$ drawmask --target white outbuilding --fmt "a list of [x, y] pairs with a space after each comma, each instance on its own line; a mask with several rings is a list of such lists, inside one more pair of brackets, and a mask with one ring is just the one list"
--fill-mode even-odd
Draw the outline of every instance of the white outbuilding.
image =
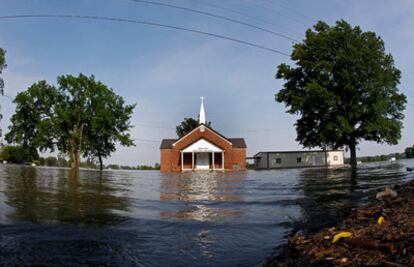
[[259, 152], [253, 156], [254, 161], [256, 169], [267, 169], [290, 168], [315, 167], [339, 167], [344, 166], [344, 150], [311, 150], [309, 151], [271, 151]]

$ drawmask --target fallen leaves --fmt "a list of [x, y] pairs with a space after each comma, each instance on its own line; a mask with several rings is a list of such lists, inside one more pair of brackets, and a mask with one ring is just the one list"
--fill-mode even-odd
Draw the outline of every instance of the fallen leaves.
[[305, 257], [309, 261], [302, 266], [414, 266], [414, 181], [403, 186], [384, 190], [388, 195], [386, 198], [383, 193], [380, 200], [368, 206], [353, 210], [347, 218], [339, 225], [311, 235], [298, 235], [290, 238], [289, 241], [290, 248], [295, 252], [302, 261]]
[[333, 243], [335, 243], [342, 238], [348, 238], [352, 236], [352, 233], [348, 232], [341, 232], [337, 234], [336, 234], [333, 239], [332, 242]]

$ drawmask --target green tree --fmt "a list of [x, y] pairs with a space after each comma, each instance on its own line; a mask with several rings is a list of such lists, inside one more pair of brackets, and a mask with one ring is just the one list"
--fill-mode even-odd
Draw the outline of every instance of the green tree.
[[58, 159], [56, 157], [50, 156], [45, 159], [45, 163], [47, 166], [51, 166], [53, 167], [58, 166]]
[[405, 150], [405, 154], [406, 158], [414, 158], [414, 146], [412, 147], [407, 147]]
[[[0, 48], [0, 74], [2, 74], [2, 71], [7, 67], [6, 63], [5, 56], [6, 51], [4, 49]], [[3, 96], [4, 94], [4, 82], [2, 78], [0, 76], [0, 95]], [[0, 122], [2, 118], [3, 117], [1, 113], [0, 114]], [[2, 136], [2, 132], [0, 128], [0, 136]]]
[[295, 63], [294, 67], [283, 64], [279, 65], [276, 78], [285, 80], [283, 87], [276, 95], [276, 101], [285, 103], [288, 113], [295, 114], [300, 117], [296, 122], [297, 140], [305, 147], [319, 147], [337, 149], [345, 146], [349, 148], [352, 166], [356, 168], [356, 149], [361, 140], [373, 141], [381, 143], [396, 144], [401, 136], [402, 120], [404, 116], [402, 112], [405, 108], [406, 98], [397, 88], [400, 80], [400, 72], [394, 65], [393, 57], [385, 52], [384, 41], [373, 32], [364, 32], [358, 27], [353, 27], [344, 21], [338, 21], [334, 27], [320, 21], [311, 29], [307, 30], [305, 40], [293, 46], [291, 58]]
[[[128, 131], [131, 127], [128, 121], [135, 105], [129, 106], [124, 104], [124, 100], [103, 84], [95, 80], [94, 76], [87, 77], [81, 74], [77, 77], [71, 75], [59, 76], [57, 80], [58, 87], [49, 84], [45, 81], [41, 81], [34, 84], [25, 91], [18, 94], [13, 102], [16, 104], [16, 110], [11, 119], [12, 124], [9, 128], [9, 132], [6, 136], [6, 140], [10, 143], [22, 144], [23, 146], [42, 151], [48, 150], [52, 151], [57, 150], [69, 156], [72, 168], [79, 169], [81, 154], [88, 156], [96, 156], [97, 146], [100, 145], [99, 151], [103, 151], [103, 156], [107, 156], [116, 149], [112, 146], [115, 141], [120, 141], [121, 145], [131, 145], [133, 141], [127, 140], [129, 136]], [[102, 120], [105, 124], [103, 126], [110, 128], [105, 134], [100, 134]], [[120, 119], [125, 124], [119, 124]], [[101, 109], [106, 108], [105, 114]]]
[[20, 164], [25, 163], [30, 163], [34, 161], [39, 159], [39, 156], [36, 150], [26, 148], [22, 146], [2, 146], [0, 150], [0, 160], [2, 161], [6, 161], [10, 163]]
[[[199, 121], [192, 118], [184, 118], [184, 119], [180, 124], [176, 126], [176, 132], [178, 137], [180, 138], [184, 136], [199, 126]], [[211, 126], [211, 122], [206, 122], [206, 126], [210, 127]]]
[[107, 157], [116, 150], [116, 143], [119, 143], [123, 146], [133, 146], [134, 142], [131, 138], [129, 131], [132, 127], [130, 121], [135, 105], [126, 105], [124, 99], [116, 94], [104, 84], [98, 82], [91, 87], [87, 110], [91, 112], [88, 117], [89, 119], [85, 125], [85, 135], [95, 137], [86, 139], [88, 149], [84, 151], [84, 157], [93, 158], [98, 158], [101, 171], [103, 168], [103, 163], [102, 159]]

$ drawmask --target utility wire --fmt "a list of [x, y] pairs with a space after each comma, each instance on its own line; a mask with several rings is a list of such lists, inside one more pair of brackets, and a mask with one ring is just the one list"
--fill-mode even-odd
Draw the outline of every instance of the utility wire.
[[224, 11], [235, 14], [260, 23], [265, 24], [268, 26], [272, 27], [276, 27], [282, 30], [287, 31], [291, 33], [294, 33], [297, 37], [301, 38], [303, 37], [303, 33], [301, 33], [294, 31], [293, 30], [279, 25], [271, 22], [267, 20], [250, 15], [247, 13], [242, 12], [228, 8], [224, 6], [211, 3], [200, 0], [186, 0], [191, 2], [195, 2], [202, 5], [216, 9], [224, 10]]
[[143, 139], [137, 138], [132, 139], [135, 141], [144, 142], [159, 143], [160, 143], [160, 140]]
[[283, 5], [279, 2], [278, 1], [266, 0], [261, 0], [264, 1], [269, 2], [269, 3], [277, 5], [288, 11], [301, 17], [305, 19], [310, 22], [314, 22], [315, 20], [295, 10]]
[[[300, 20], [295, 17], [290, 16], [287, 14], [278, 10], [273, 6], [269, 3], [264, 0], [260, 1], [262, 2], [255, 0], [243, 0], [250, 4], [262, 9], [264, 9], [268, 11], [273, 11], [277, 12], [280, 16], [288, 19], [306, 27], [309, 27], [309, 24], [304, 22], [303, 20]], [[272, 10], [269, 10], [269, 8], [272, 9]]]
[[143, 3], [171, 8], [177, 9], [185, 11], [199, 14], [216, 18], [228, 21], [242, 25], [259, 30], [287, 39], [294, 42], [298, 42], [300, 41], [296, 39], [280, 33], [248, 23], [239, 20], [224, 16], [204, 11], [186, 7], [170, 4], [152, 1], [144, 0], [130, 0], [130, 1], [139, 3]]
[[122, 18], [101, 16], [81, 15], [59, 14], [22, 14], [20, 15], [12, 15], [0, 16], [0, 19], [6, 20], [7, 19], [16, 19], [39, 18], [52, 18], [75, 19], [93, 20], [104, 21], [114, 21], [119, 22], [139, 24], [158, 27], [172, 29], [189, 32], [226, 40], [253, 47], [282, 55], [290, 58], [290, 55], [282, 51], [271, 48], [254, 43], [231, 37], [227, 36], [204, 31], [200, 30], [165, 24], [154, 22], [147, 21]]

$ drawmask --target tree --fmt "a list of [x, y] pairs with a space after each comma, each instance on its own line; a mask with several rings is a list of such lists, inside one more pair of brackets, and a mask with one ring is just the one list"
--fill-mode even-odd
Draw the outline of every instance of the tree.
[[[184, 119], [180, 124], [176, 126], [176, 132], [178, 137], [180, 138], [184, 136], [199, 126], [199, 121], [192, 118], [184, 118]], [[211, 126], [211, 122], [206, 122], [206, 126], [210, 127]]]
[[305, 147], [317, 147], [337, 149], [346, 146], [350, 149], [351, 165], [356, 168], [356, 147], [363, 140], [392, 144], [397, 144], [401, 136], [402, 120], [404, 116], [402, 112], [405, 108], [406, 98], [397, 88], [400, 80], [400, 72], [394, 65], [393, 57], [385, 52], [384, 41], [373, 32], [364, 32], [358, 27], [353, 27], [344, 21], [338, 21], [334, 27], [320, 21], [314, 26], [314, 30], [309, 29], [303, 42], [294, 45], [291, 59], [297, 64], [293, 67], [283, 64], [279, 65], [276, 78], [285, 80], [283, 87], [276, 95], [276, 102], [284, 102], [287, 108], [287, 113], [301, 116], [296, 122], [297, 140]]
[[2, 146], [0, 152], [0, 160], [2, 161], [6, 161], [10, 163], [20, 164], [25, 163], [30, 163], [34, 161], [35, 160], [39, 159], [39, 156], [36, 150], [29, 149], [25, 148], [22, 146]]
[[[0, 74], [2, 74], [3, 68], [4, 70], [7, 66], [6, 64], [5, 55], [6, 51], [4, 49], [0, 48]], [[2, 78], [0, 76], [0, 95], [3, 96], [4, 94], [4, 82]], [[2, 118], [3, 117], [1, 113], [0, 114], [0, 122]], [[2, 132], [0, 128], [0, 136], [2, 136]]]
[[414, 144], [413, 147], [407, 147], [405, 150], [406, 159], [407, 158], [414, 158]]
[[[59, 76], [57, 80], [58, 87], [49, 84], [45, 81], [40, 81], [29, 87], [27, 91], [20, 92], [13, 101], [16, 105], [16, 110], [11, 119], [12, 124], [9, 132], [6, 136], [6, 140], [11, 143], [21, 144], [26, 147], [43, 151], [48, 150], [52, 151], [57, 150], [69, 156], [72, 168], [79, 169], [81, 154], [88, 156], [96, 156], [96, 151], [102, 151], [103, 155], [107, 156], [115, 150], [114, 143], [122, 138], [121, 145], [132, 145], [128, 132], [131, 127], [129, 121], [134, 105], [125, 105], [122, 97], [118, 96], [110, 89], [101, 83], [95, 80], [94, 76], [88, 77], [81, 74], [77, 77], [71, 75]], [[102, 127], [109, 127], [105, 134], [101, 134]], [[100, 122], [106, 123], [101, 127]], [[119, 123], [121, 119], [124, 123]], [[98, 144], [102, 148], [97, 148]]]
[[130, 146], [134, 145], [128, 129], [132, 128], [129, 121], [132, 115], [135, 105], [125, 105], [123, 98], [117, 95], [111, 90], [101, 83], [97, 83], [91, 88], [89, 106], [88, 108], [91, 112], [88, 121], [85, 126], [85, 132], [86, 136], [92, 136], [95, 138], [87, 138], [87, 146], [89, 149], [84, 152], [84, 157], [95, 158], [99, 159], [100, 170], [103, 170], [103, 163], [102, 159], [107, 157], [116, 150], [116, 143], [118, 142], [124, 146]]

